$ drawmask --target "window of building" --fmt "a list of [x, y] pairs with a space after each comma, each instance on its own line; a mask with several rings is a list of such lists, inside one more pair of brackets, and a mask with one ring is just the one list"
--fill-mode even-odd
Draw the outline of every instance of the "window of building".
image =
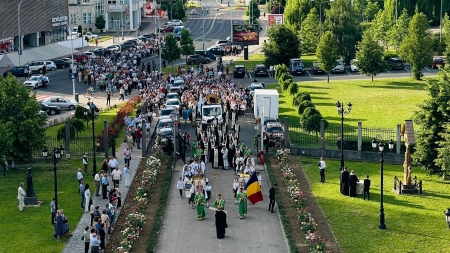
[[104, 15], [105, 11], [104, 3], [106, 3], [102, 0], [96, 0], [95, 3], [95, 17], [97, 17], [101, 15], [105, 16]]
[[76, 14], [70, 14], [70, 24], [76, 24], [77, 22], [77, 18]]
[[86, 24], [91, 24], [92, 22], [92, 14], [90, 13], [83, 13], [83, 23]]
[[116, 4], [116, 1], [114, 0], [110, 1], [112, 0], [108, 1], [108, 4]]
[[128, 0], [120, 0], [120, 4], [128, 4]]

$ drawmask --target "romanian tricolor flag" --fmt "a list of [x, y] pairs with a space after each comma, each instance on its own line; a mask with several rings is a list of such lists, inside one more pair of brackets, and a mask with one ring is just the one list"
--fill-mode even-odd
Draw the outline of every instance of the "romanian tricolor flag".
[[256, 173], [257, 172], [253, 172], [253, 173], [248, 181], [245, 185], [244, 188], [247, 192], [247, 196], [249, 201], [253, 204], [254, 204], [260, 201], [263, 201], [263, 197]]

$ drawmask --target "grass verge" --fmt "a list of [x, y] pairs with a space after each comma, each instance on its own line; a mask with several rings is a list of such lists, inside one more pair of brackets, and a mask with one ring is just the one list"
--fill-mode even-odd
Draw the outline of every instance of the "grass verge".
[[[291, 253], [297, 253], [298, 251], [296, 244], [296, 241], [291, 232], [295, 223], [293, 225], [286, 215], [286, 208], [283, 201], [281, 201], [281, 195], [283, 194], [287, 194], [287, 192], [285, 192], [281, 193], [279, 189], [275, 193], [275, 199], [277, 204], [278, 212], [279, 213], [285, 234], [286, 237], [288, 241], [289, 248]], [[266, 165], [270, 185], [278, 184], [278, 181], [273, 168], [271, 166], [271, 159], [266, 159]], [[281, 183], [281, 178], [280, 181]]]
[[426, 171], [418, 170], [413, 172], [413, 176], [417, 176], [419, 180], [423, 180], [424, 191], [423, 195], [397, 195], [392, 190], [394, 176], [402, 178], [404, 169], [398, 165], [384, 164], [384, 204], [387, 230], [378, 230], [379, 219], [380, 193], [380, 163], [374, 163], [346, 161], [346, 165], [350, 170], [354, 169], [357, 176], [362, 179], [368, 174], [371, 180], [370, 201], [363, 201], [361, 194], [356, 198], [352, 198], [339, 194], [339, 175], [340, 160], [327, 160], [326, 184], [319, 183], [320, 176], [317, 169], [317, 158], [298, 157], [298, 161], [302, 164], [303, 170], [309, 179], [313, 192], [319, 203], [341, 247], [343, 252], [364, 252], [368, 253], [379, 252], [450, 252], [450, 244], [446, 242], [448, 238], [448, 227], [444, 218], [443, 211], [449, 207], [448, 202], [450, 195], [448, 191], [448, 182], [434, 176], [429, 176]]
[[[350, 114], [345, 116], [344, 124], [356, 127], [358, 121], [363, 122], [363, 127], [367, 127], [395, 129], [396, 124], [402, 124], [405, 119], [412, 119], [414, 112], [419, 108], [416, 106], [427, 98], [426, 83], [422, 81], [416, 81], [409, 78], [383, 79], [375, 79], [373, 82], [369, 80], [347, 80], [339, 81], [331, 79], [330, 83], [320, 81], [316, 82], [298, 82], [299, 90], [310, 93], [312, 101], [317, 109], [321, 112], [322, 116], [331, 124], [340, 125], [340, 117], [336, 111], [336, 102], [340, 101], [345, 103], [352, 102], [353, 108]], [[284, 92], [278, 89], [280, 95], [279, 112], [279, 118], [289, 117], [290, 123], [298, 124], [300, 119], [296, 108], [292, 105], [293, 97], [288, 92]], [[279, 86], [275, 84], [273, 85], [268, 85], [268, 89], [275, 89]]]
[[169, 159], [165, 173], [164, 178], [156, 185], [156, 189], [160, 189], [159, 200], [157, 203], [156, 210], [153, 217], [152, 216], [152, 221], [147, 223], [150, 227], [151, 224], [152, 226], [150, 234], [148, 238], [148, 242], [146, 252], [151, 253], [155, 252], [159, 236], [159, 232], [161, 227], [165, 212], [166, 204], [170, 190], [173, 172], [173, 165], [175, 161], [171, 156], [167, 159]]
[[[3, 204], [0, 207], [0, 226], [3, 235], [0, 238], [0, 252], [57, 253], [62, 251], [68, 238], [63, 237], [60, 244], [53, 238], [54, 228], [51, 224], [50, 203], [54, 195], [53, 162], [49, 162], [45, 163], [39, 163], [21, 166], [17, 166], [8, 170], [7, 178], [2, 178], [2, 182], [0, 185], [0, 192], [3, 192], [2, 199]], [[78, 182], [76, 179], [77, 168], [82, 167], [81, 159], [71, 160], [62, 159], [57, 166], [58, 198], [58, 206], [63, 209], [67, 217], [71, 231], [75, 228], [85, 210], [80, 207], [81, 198], [78, 192]], [[28, 167], [32, 167], [34, 190], [37, 194], [38, 199], [42, 202], [40, 207], [25, 207], [22, 213], [18, 209], [17, 190], [20, 182], [24, 182], [26, 191], [26, 176]]]

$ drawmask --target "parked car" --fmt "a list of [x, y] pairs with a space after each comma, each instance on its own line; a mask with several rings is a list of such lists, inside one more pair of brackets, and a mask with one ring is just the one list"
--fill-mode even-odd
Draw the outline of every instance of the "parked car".
[[244, 78], [245, 76], [245, 66], [243, 65], [235, 65], [234, 69], [233, 70], [233, 77], [236, 78], [240, 78], [238, 77]]
[[216, 59], [216, 56], [213, 54], [207, 51], [208, 52], [206, 52], [202, 50], [197, 50], [196, 49], [195, 54], [198, 54], [211, 59], [213, 61], [217, 60]]
[[207, 52], [212, 54], [215, 55], [224, 56], [225, 54], [225, 50], [222, 48], [224, 47], [214, 46], [209, 48], [208, 47]]
[[157, 36], [157, 34], [153, 33], [149, 34], [144, 34], [141, 36], [148, 38], [156, 38]]
[[305, 74], [305, 68], [303, 63], [301, 59], [297, 58], [291, 58], [289, 62], [289, 73], [292, 75], [298, 74], [303, 75]]
[[164, 33], [165, 32], [173, 32], [175, 27], [171, 25], [165, 25], [161, 27], [160, 26], [159, 31]]
[[264, 143], [269, 145], [269, 147], [275, 146], [275, 145], [278, 141], [281, 146], [284, 141], [284, 130], [280, 122], [273, 122], [272, 123], [268, 123], [265, 127], [265, 131], [263, 133]]
[[167, 21], [167, 22], [166, 24], [170, 26], [170, 25], [173, 26], [182, 26], [183, 24], [184, 23], [180, 20], [174, 19], [173, 20]]
[[350, 68], [352, 72], [358, 72], [359, 70], [357, 66], [357, 61], [358, 60], [355, 59], [351, 60], [350, 64]]
[[95, 53], [90, 51], [87, 51], [83, 53], [86, 54], [89, 58], [93, 58], [97, 55]]
[[79, 62], [84, 62], [88, 61], [89, 57], [88, 55], [84, 54], [74, 54], [73, 57], [74, 61]]
[[24, 82], [24, 85], [28, 88], [37, 89], [35, 88], [41, 87], [43, 86], [42, 77], [42, 75], [34, 75], [29, 78], [29, 79]]
[[70, 100], [61, 96], [52, 96], [43, 101], [43, 103], [48, 104], [46, 105], [60, 107], [61, 110], [75, 110], [75, 108], [78, 104], [78, 102], [74, 101], [70, 101]]
[[112, 51], [121, 51], [121, 46], [117, 44], [112, 44], [114, 45], [111, 45], [105, 48]]
[[192, 9], [190, 13], [190, 15], [197, 15], [197, 10], [196, 9]]
[[72, 58], [61, 58], [60, 60], [67, 62], [69, 65], [69, 67], [72, 63]]
[[89, 40], [94, 38], [98, 38], [100, 37], [96, 34], [92, 34], [91, 32], [85, 32], [87, 33], [83, 36], [88, 37]]
[[345, 71], [345, 65], [343, 61], [338, 59], [338, 60], [335, 61], [335, 67], [331, 69], [331, 73], [344, 73]]
[[98, 48], [92, 51], [96, 56], [100, 56], [107, 55], [107, 53], [106, 52], [110, 50], [103, 48]]
[[44, 113], [50, 115], [55, 115], [61, 113], [61, 111], [59, 107], [55, 106], [51, 106], [44, 103], [41, 103], [41, 109], [40, 113]]
[[8, 70], [4, 71], [3, 73], [3, 77], [6, 77], [8, 73], [10, 73], [15, 76], [18, 77], [28, 77], [28, 67], [24, 66], [16, 66]]
[[24, 66], [28, 67], [28, 69], [32, 71], [34, 73], [42, 73], [43, 71], [44, 61], [33, 61], [29, 62], [26, 62]]
[[135, 44], [131, 42], [125, 42], [120, 45], [121, 49], [127, 49], [131, 48], [135, 46]]
[[320, 63], [318, 62], [313, 62], [312, 71], [313, 69], [313, 74], [323, 74], [326, 72], [320, 67]]
[[208, 58], [198, 54], [194, 54], [187, 57], [186, 63], [190, 65], [199, 64], [199, 63], [203, 63], [207, 64], [211, 62], [210, 58]]
[[226, 46], [231, 45], [231, 41], [227, 40], [219, 40], [216, 42], [216, 46], [220, 46], [222, 47]]
[[67, 62], [61, 59], [55, 59], [57, 60], [53, 60], [53, 61], [57, 68], [63, 69], [70, 66], [71, 65]]
[[389, 58], [387, 62], [390, 69], [393, 70], [398, 69], [402, 69], [402, 71], [405, 67], [404, 68], [404, 63], [403, 59], [398, 57], [393, 57], [395, 58]]
[[257, 64], [253, 69], [254, 75], [255, 77], [259, 75], [261, 75], [268, 76], [269, 74], [269, 73], [266, 67], [264, 66], [266, 65], [261, 64]]
[[427, 65], [431, 67], [432, 68], [438, 68], [440, 66], [444, 67], [445, 66], [445, 62], [443, 58], [439, 57], [433, 57], [432, 61]]
[[48, 70], [55, 71], [57, 68], [56, 63], [55, 65], [54, 61], [44, 61], [46, 65], [46, 69]]

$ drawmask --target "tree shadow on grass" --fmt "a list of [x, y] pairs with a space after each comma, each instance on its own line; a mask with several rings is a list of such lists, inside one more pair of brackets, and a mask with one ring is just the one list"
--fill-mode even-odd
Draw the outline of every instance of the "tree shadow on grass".
[[[345, 126], [345, 122], [357, 122], [361, 121], [364, 122], [364, 120], [363, 119], [353, 118], [345, 118], [344, 116], [344, 124]], [[341, 119], [341, 117], [337, 116], [331, 116], [333, 117], [328, 116], [325, 118], [329, 121], [340, 121]], [[353, 127], [355, 127], [354, 124]]]
[[418, 83], [402, 82], [398, 82], [392, 81], [394, 82], [388, 82], [383, 85], [359, 85], [360, 87], [365, 88], [377, 88], [394, 89], [398, 89], [417, 90], [425, 90], [425, 86], [424, 83]]
[[287, 103], [283, 100], [280, 100], [279, 103], [280, 104], [284, 104]]
[[[393, 205], [406, 207], [420, 209], [428, 209], [423, 206], [424, 205], [419, 205], [412, 202], [401, 200], [395, 197], [396, 196], [388, 195], [384, 194], [384, 203]], [[380, 194], [376, 193], [370, 193], [370, 201], [374, 201], [379, 202], [380, 198]]]

